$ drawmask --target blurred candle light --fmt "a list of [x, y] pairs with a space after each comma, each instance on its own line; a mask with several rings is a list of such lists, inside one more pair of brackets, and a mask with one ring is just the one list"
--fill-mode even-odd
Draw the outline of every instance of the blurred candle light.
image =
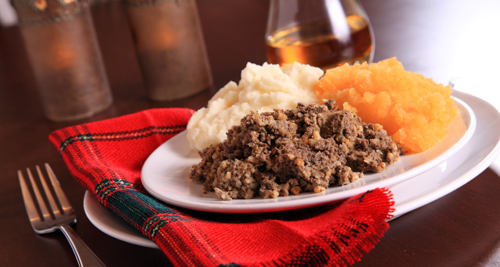
[[137, 53], [148, 97], [153, 100], [160, 101], [174, 100], [193, 95], [206, 89], [212, 85], [212, 76], [209, 64], [195, 0], [123, 0], [124, 5], [134, 39]]
[[109, 107], [113, 101], [93, 26], [87, 2], [79, 0], [13, 0], [12, 3], [18, 15], [20, 28], [27, 54], [34, 72], [46, 117], [54, 121], [65, 121], [84, 118], [95, 114]]

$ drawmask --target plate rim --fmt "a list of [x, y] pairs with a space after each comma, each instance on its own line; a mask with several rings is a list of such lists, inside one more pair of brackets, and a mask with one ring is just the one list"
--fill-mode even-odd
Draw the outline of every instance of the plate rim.
[[140, 246], [160, 249], [153, 241], [141, 235], [139, 231], [134, 228], [130, 225], [126, 225], [126, 222], [103, 207], [87, 189], [84, 194], [83, 202], [83, 206], [85, 214], [91, 223], [102, 232], [112, 237], [122, 241]]

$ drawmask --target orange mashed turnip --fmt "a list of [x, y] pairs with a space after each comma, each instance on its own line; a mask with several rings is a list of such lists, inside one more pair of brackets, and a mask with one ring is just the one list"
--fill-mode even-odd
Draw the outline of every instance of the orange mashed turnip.
[[381, 124], [387, 132], [393, 139], [404, 147], [405, 152], [416, 153], [425, 151], [436, 145], [447, 133], [447, 128], [459, 113], [451, 96], [451, 87], [436, 83], [431, 79], [417, 73], [406, 71], [401, 63], [395, 57], [377, 63], [367, 64], [368, 63], [350, 65], [346, 64], [339, 67], [327, 70], [323, 78], [316, 84], [315, 89], [319, 97], [323, 99], [334, 99], [339, 108], [347, 109], [355, 112], [366, 122]]

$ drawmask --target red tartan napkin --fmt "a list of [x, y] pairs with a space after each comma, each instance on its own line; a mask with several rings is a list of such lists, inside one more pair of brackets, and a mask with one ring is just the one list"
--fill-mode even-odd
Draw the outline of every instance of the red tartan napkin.
[[332, 205], [294, 211], [262, 214], [235, 215], [231, 214], [214, 214], [187, 210], [167, 205], [150, 196], [141, 185], [140, 172], [143, 164], [149, 155], [164, 142], [184, 129], [194, 111], [181, 108], [154, 109], [107, 120], [79, 125], [58, 130], [50, 134], [49, 139], [58, 148], [73, 177], [93, 194], [102, 205], [138, 229], [147, 237], [154, 241], [171, 261], [177, 266], [275, 266], [279, 265], [310, 266], [339, 266], [350, 265], [360, 260], [363, 254], [371, 250], [389, 227], [387, 221], [392, 215], [394, 203], [389, 189], [376, 189], [354, 197], [339, 205]]

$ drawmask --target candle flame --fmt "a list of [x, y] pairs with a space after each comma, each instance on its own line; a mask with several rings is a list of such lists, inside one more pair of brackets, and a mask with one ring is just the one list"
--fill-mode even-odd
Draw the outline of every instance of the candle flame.
[[47, 4], [46, 0], [35, 0], [35, 3], [34, 4], [37, 9], [43, 11], [46, 9], [47, 5]]

